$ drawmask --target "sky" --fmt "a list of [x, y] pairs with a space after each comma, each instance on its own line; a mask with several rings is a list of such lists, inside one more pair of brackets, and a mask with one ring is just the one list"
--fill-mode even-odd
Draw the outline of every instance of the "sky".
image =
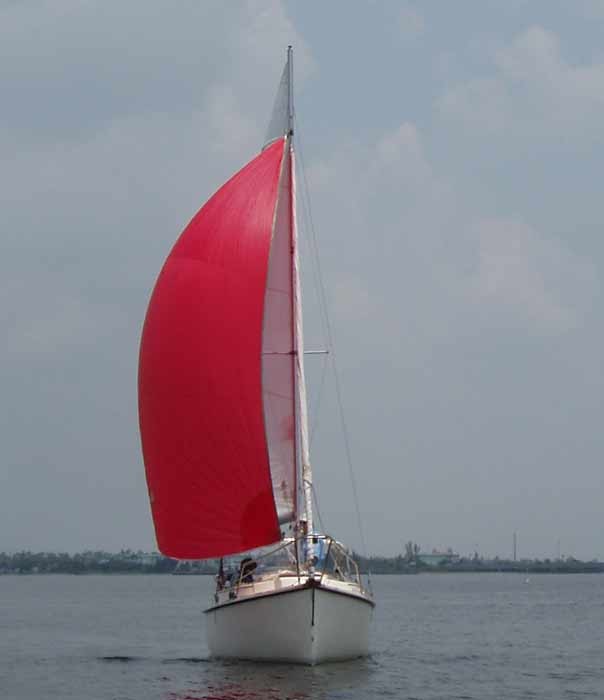
[[[295, 46], [297, 132], [321, 256], [367, 550], [393, 556], [409, 538], [428, 550], [449, 546], [461, 553], [510, 556], [516, 530], [519, 556], [554, 556], [559, 544], [562, 555], [603, 558], [604, 381], [602, 164], [604, 153], [604, 0], [507, 0], [319, 2], [132, 2], [0, 0], [0, 180], [1, 376], [0, 551], [155, 548], [138, 433], [136, 386], [138, 345], [146, 307], [157, 274], [176, 237], [207, 198], [260, 149], [288, 44]], [[361, 549], [331, 378], [319, 397], [321, 359], [309, 359], [313, 461], [322, 520], [330, 534]], [[305, 268], [307, 346], [323, 346], [309, 267]]]

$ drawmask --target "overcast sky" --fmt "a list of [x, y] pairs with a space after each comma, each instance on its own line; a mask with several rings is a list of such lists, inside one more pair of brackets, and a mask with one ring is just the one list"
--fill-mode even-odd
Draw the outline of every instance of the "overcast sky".
[[[0, 0], [0, 81], [1, 361], [0, 550], [152, 549], [155, 545], [139, 443], [136, 400], [137, 347], [151, 287], [176, 236], [212, 192], [259, 150], [288, 43], [295, 47], [298, 124], [329, 299], [368, 548], [373, 553], [395, 554], [407, 538], [432, 547], [508, 555], [517, 529], [520, 555], [553, 556], [559, 539], [562, 554], [604, 558], [603, 304], [602, 165], [604, 161], [604, 0], [468, 0], [456, 2], [129, 2]], [[327, 382], [312, 445], [322, 517], [329, 532], [353, 546], [360, 546], [333, 397], [333, 381]], [[321, 345], [311, 284], [308, 288], [307, 345]], [[319, 364], [309, 368], [315, 391]]]

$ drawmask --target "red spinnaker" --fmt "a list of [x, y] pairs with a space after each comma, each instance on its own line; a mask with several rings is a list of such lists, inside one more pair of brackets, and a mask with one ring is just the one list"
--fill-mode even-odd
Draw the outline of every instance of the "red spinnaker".
[[158, 545], [164, 554], [178, 558], [211, 558], [244, 551], [281, 539], [272, 487], [263, 413], [261, 353], [266, 280], [280, 174], [284, 153], [284, 140], [280, 140], [264, 150], [230, 180], [203, 206], [178, 239], [160, 274], [148, 308], [141, 343], [139, 369], [139, 415], [146, 474]]

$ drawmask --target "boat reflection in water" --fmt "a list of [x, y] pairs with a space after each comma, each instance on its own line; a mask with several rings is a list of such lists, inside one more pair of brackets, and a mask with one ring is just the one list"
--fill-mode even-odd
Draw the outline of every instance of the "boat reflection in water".
[[303, 700], [307, 698], [314, 700], [320, 700], [335, 692], [344, 694], [348, 691], [356, 690], [366, 685], [376, 664], [369, 658], [314, 667], [265, 663], [215, 661], [211, 664], [204, 665], [208, 672], [199, 684], [192, 683], [187, 689], [181, 692], [171, 693], [167, 696], [168, 700]]

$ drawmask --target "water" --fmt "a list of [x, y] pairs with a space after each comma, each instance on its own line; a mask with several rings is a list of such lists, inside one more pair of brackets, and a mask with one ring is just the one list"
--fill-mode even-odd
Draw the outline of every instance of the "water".
[[526, 577], [512, 574], [458, 574], [454, 575], [380, 576], [373, 578], [378, 603], [372, 629], [372, 656], [368, 659], [309, 668], [283, 665], [209, 661], [201, 612], [213, 586], [210, 577], [183, 576], [0, 576], [0, 699], [6, 700], [76, 699], [87, 700], [261, 700], [393, 698], [431, 700], [604, 698], [604, 575], [547, 575]]

